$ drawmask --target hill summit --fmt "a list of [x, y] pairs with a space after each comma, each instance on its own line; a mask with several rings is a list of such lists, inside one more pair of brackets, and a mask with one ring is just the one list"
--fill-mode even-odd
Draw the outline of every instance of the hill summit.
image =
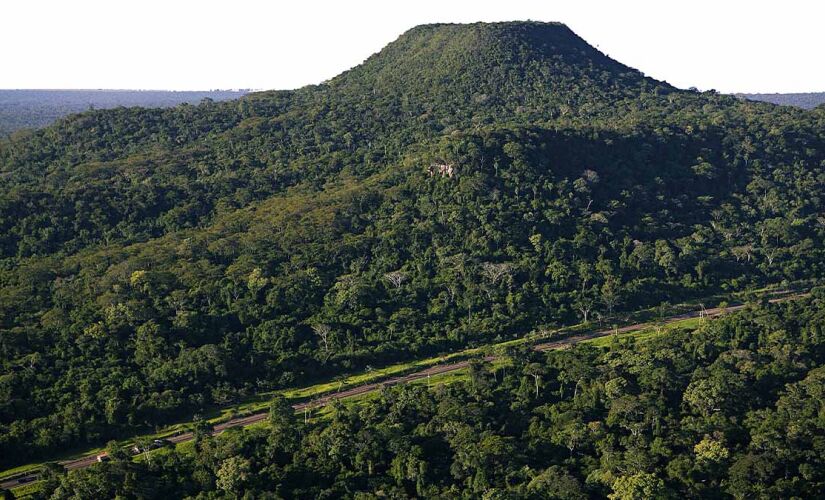
[[493, 23], [421, 25], [410, 30], [359, 66], [329, 81], [330, 88], [347, 92], [361, 92], [370, 97], [402, 97], [408, 105], [424, 105], [438, 96], [438, 101], [446, 100], [451, 107], [481, 107], [497, 113], [517, 110], [537, 117], [568, 112], [583, 105], [601, 106], [617, 98], [636, 97], [643, 91], [670, 92], [674, 89], [608, 57], [584, 41], [564, 24], [536, 22]]
[[[524, 65], [565, 63], [568, 67], [591, 68], [612, 73], [616, 77], [625, 76], [642, 77], [640, 72], [611, 59], [590, 45], [562, 23], [522, 22], [449, 24], [430, 24], [418, 26], [407, 31], [356, 69], [355, 73], [362, 72], [389, 82], [417, 78], [424, 81], [431, 81], [446, 75], [482, 72], [502, 67], [506, 68]], [[341, 79], [346, 81], [351, 72], [344, 75]]]

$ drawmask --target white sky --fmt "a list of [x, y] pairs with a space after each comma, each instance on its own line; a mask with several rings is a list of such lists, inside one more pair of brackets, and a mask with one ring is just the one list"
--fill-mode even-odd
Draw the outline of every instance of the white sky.
[[144, 0], [0, 0], [0, 88], [121, 88], [193, 90], [223, 88], [287, 89], [323, 81], [359, 63], [408, 29], [421, 23], [520, 20], [560, 21], [613, 58], [679, 87], [714, 88], [723, 92], [790, 92], [825, 91], [825, 3], [818, 0], [749, 1], [717, 0], [644, 1], [626, 0], [496, 0], [451, 1], [447, 0], [232, 1]]

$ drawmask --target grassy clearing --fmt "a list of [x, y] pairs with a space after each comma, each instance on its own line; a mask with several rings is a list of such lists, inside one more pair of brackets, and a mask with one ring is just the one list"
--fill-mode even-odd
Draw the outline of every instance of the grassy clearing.
[[661, 336], [676, 329], [684, 329], [693, 330], [697, 328], [702, 324], [703, 320], [699, 318], [691, 318], [683, 320], [672, 322], [662, 326], [661, 328], [649, 327], [640, 330], [605, 336], [587, 340], [580, 342], [599, 347], [608, 347], [614, 342], [632, 338], [638, 341], [642, 341]]
[[42, 486], [40, 482], [32, 482], [16, 487], [11, 490], [17, 499], [29, 498], [39, 492]]

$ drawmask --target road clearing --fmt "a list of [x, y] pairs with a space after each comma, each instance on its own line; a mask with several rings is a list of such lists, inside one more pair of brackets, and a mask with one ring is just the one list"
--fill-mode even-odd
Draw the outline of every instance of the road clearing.
[[[364, 384], [336, 392], [331, 392], [312, 400], [298, 403], [291, 406], [297, 411], [303, 411], [327, 405], [334, 401], [346, 399], [377, 391], [385, 387], [409, 383], [426, 378], [467, 368], [472, 361], [470, 359], [434, 366], [402, 376], [392, 377], [381, 381]], [[555, 341], [534, 344], [533, 349], [541, 352], [568, 348], [573, 345], [584, 341], [617, 334], [628, 333], [655, 327], [656, 323], [644, 322], [615, 328], [598, 330], [568, 336]], [[663, 319], [658, 325], [663, 325], [695, 318], [714, 318], [743, 309], [747, 304], [696, 310]], [[249, 415], [232, 419], [214, 426], [211, 435], [217, 435], [230, 428], [248, 426], [266, 420], [268, 416], [267, 410]], [[100, 452], [75, 459], [57, 462], [67, 470], [73, 470], [87, 467], [99, 462]], [[0, 488], [9, 489], [34, 481], [38, 478], [39, 471], [29, 471], [1, 481]], [[803, 297], [806, 293], [794, 294], [784, 290], [775, 293], [775, 297], [768, 300], [771, 304]], [[167, 441], [176, 444], [194, 440], [194, 435], [190, 430], [179, 434], [166, 437]], [[488, 361], [495, 361], [500, 356], [486, 355], [476, 359]], [[136, 454], [130, 449], [130, 453]]]

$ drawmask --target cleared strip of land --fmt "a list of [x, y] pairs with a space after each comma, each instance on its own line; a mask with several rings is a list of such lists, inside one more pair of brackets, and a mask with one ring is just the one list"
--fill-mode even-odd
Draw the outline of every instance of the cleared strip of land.
[[[479, 354], [475, 358], [441, 364], [435, 364], [424, 369], [374, 382], [360, 384], [344, 390], [327, 392], [314, 399], [297, 403], [292, 406], [298, 412], [327, 405], [333, 401], [351, 398], [380, 390], [382, 387], [410, 383], [430, 377], [460, 370], [468, 367], [472, 359], [481, 359], [492, 362], [500, 356], [493, 354], [484, 354], [483, 348], [475, 348], [458, 354]], [[535, 343], [532, 348], [540, 352], [566, 348], [578, 343], [618, 334], [624, 334], [695, 318], [713, 318], [742, 309], [746, 304], [725, 307], [705, 308], [671, 316], [658, 322], [642, 322], [609, 329], [600, 329], [567, 336], [554, 341]], [[212, 433], [216, 435], [230, 428], [248, 426], [265, 420], [268, 416], [268, 411], [260, 411], [249, 415], [232, 419], [214, 426]], [[0, 482], [0, 488], [8, 489], [37, 479], [38, 471], [29, 470], [15, 475]], [[72, 470], [87, 467], [97, 462], [99, 453], [92, 453], [78, 458], [57, 462], [67, 470]], [[774, 303], [801, 297], [805, 294], [793, 294], [785, 290], [772, 293], [769, 302]], [[176, 444], [186, 442], [195, 438], [191, 430], [169, 436], [165, 439]], [[453, 358], [457, 355], [451, 355], [440, 358], [432, 358], [425, 363]], [[501, 346], [518, 343], [518, 341], [511, 341], [496, 345]], [[333, 383], [324, 385], [335, 387]]]

